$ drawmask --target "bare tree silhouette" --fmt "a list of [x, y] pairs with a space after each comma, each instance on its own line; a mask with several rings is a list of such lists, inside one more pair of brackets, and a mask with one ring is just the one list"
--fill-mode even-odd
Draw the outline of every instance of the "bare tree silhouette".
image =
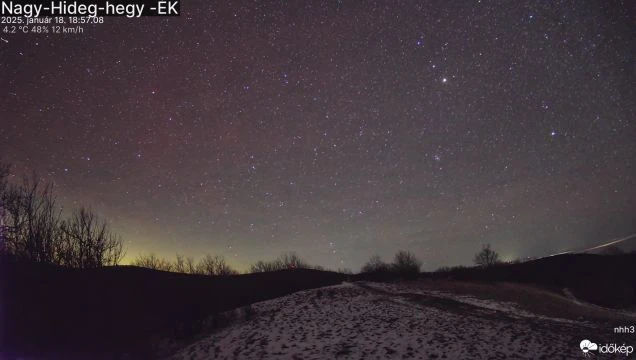
[[221, 256], [212, 256], [208, 254], [198, 263], [199, 273], [211, 276], [226, 276], [238, 274], [238, 272], [234, 270], [226, 263], [225, 259]]
[[174, 272], [182, 273], [186, 273], [186, 266], [185, 261], [183, 256], [177, 253], [176, 256], [175, 262], [174, 262], [172, 267]]
[[159, 257], [152, 253], [147, 254], [139, 254], [136, 259], [132, 262], [132, 265], [156, 270], [175, 272], [180, 273], [195, 274], [213, 276], [226, 276], [238, 274], [236, 270], [232, 269], [226, 262], [222, 256], [217, 256], [207, 255], [197, 263], [192, 257], [187, 257], [177, 254], [174, 262]]
[[500, 262], [499, 259], [499, 254], [491, 249], [490, 243], [483, 246], [481, 251], [475, 255], [474, 259], [474, 263], [479, 266], [485, 267], [489, 267], [496, 264]]
[[52, 183], [43, 183], [35, 173], [17, 183], [8, 183], [7, 179], [10, 169], [9, 165], [0, 163], [0, 252], [23, 260], [82, 268], [115, 265], [120, 262], [123, 256], [123, 243], [120, 237], [111, 232], [106, 221], [99, 218], [91, 209], [83, 207], [72, 213], [68, 219], [61, 219], [61, 207], [57, 206]]
[[22, 259], [36, 262], [51, 263], [57, 263], [59, 239], [60, 210], [56, 208], [51, 184], [42, 184], [34, 173], [31, 177], [24, 177], [20, 184], [3, 184], [2, 200], [4, 251]]
[[83, 207], [73, 213], [69, 219], [62, 221], [60, 228], [61, 232], [61, 243], [60, 250], [61, 264], [78, 268], [91, 268], [112, 265], [117, 265], [121, 260], [124, 254], [123, 249], [123, 240], [117, 235], [110, 232], [107, 222], [103, 220], [89, 208]]
[[283, 269], [309, 268], [310, 267], [308, 263], [297, 255], [295, 252], [287, 252], [279, 255], [278, 261]]
[[324, 268], [317, 266], [312, 267], [303, 259], [294, 252], [285, 252], [276, 259], [272, 261], [259, 261], [250, 266], [250, 272], [254, 273], [259, 272], [266, 272], [283, 270], [288, 269], [309, 268], [313, 268], [319, 270], [324, 270]]
[[173, 271], [174, 267], [172, 263], [165, 259], [157, 257], [153, 252], [149, 254], [139, 254], [135, 260], [133, 261], [132, 265], [151, 269], [155, 270], [168, 271]]
[[193, 257], [186, 257], [185, 260], [185, 272], [191, 274], [202, 274], [199, 270], [195, 261]]
[[276, 261], [270, 261], [268, 262], [260, 260], [255, 263], [251, 265], [250, 270], [251, 273], [268, 272], [280, 270], [280, 268], [279, 263], [278, 265]]
[[5, 215], [6, 217], [5, 195], [7, 184], [7, 179], [10, 173], [10, 165], [5, 163], [0, 162], [0, 254], [6, 253], [6, 238]]

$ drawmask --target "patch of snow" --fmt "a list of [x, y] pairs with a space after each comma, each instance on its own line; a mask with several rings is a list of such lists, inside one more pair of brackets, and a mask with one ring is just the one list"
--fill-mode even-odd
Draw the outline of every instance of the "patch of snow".
[[581, 356], [577, 343], [587, 334], [573, 324], [528, 315], [508, 303], [477, 299], [438, 292], [412, 293], [398, 285], [345, 283], [340, 285], [298, 292], [284, 297], [253, 304], [251, 318], [221, 330], [183, 349], [175, 355], [173, 359], [261, 359], [265, 358], [314, 359], [350, 358], [361, 359], [411, 358], [475, 359], [480, 358], [570, 358]]

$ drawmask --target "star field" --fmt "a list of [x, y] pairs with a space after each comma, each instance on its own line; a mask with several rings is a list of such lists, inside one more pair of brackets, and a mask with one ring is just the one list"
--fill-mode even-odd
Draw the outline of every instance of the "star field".
[[483, 243], [490, 243], [506, 258], [545, 255], [635, 232], [636, 188], [634, 156], [636, 152], [633, 9], [628, 2], [556, 1], [550, 3], [467, 1], [343, 1], [301, 2], [190, 1], [182, 4], [180, 18], [108, 19], [76, 36], [35, 35], [6, 37], [0, 44], [0, 155], [15, 166], [15, 173], [36, 171], [53, 182], [64, 206], [88, 202], [107, 218], [127, 242], [128, 258], [151, 251], [163, 256], [221, 254], [236, 268], [292, 250], [316, 265], [357, 270], [374, 253], [388, 260], [399, 249], [411, 250], [424, 261], [424, 269], [470, 262]]

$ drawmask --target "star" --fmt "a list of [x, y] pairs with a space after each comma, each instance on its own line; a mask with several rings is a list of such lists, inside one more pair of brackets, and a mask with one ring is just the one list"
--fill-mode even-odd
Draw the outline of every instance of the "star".
[[275, 259], [282, 251], [294, 251], [313, 264], [336, 269], [341, 257], [356, 271], [375, 253], [389, 260], [399, 249], [414, 251], [430, 270], [449, 265], [470, 265], [481, 243], [487, 243], [513, 257], [543, 256], [556, 249], [593, 244], [599, 238], [633, 232], [634, 166], [634, 101], [628, 101], [633, 80], [631, 17], [627, 8], [592, 2], [526, 4], [511, 17], [510, 9], [490, 2], [441, 2], [433, 8], [426, 2], [406, 0], [395, 6], [380, 7], [353, 1], [316, 7], [296, 2], [191, 2], [180, 17], [148, 19], [130, 37], [121, 23], [107, 21], [84, 32], [82, 39], [5, 33], [0, 40], [0, 85], [5, 95], [0, 112], [2, 158], [13, 162], [14, 177], [35, 172], [53, 185], [66, 212], [82, 202], [94, 207], [128, 245], [126, 264], [141, 253], [225, 256], [237, 270], [246, 271], [254, 261]]

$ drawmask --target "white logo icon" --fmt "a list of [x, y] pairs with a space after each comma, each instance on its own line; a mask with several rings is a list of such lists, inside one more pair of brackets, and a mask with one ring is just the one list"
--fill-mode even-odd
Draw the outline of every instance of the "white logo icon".
[[590, 351], [594, 351], [598, 349], [598, 344], [594, 343], [589, 340], [586, 339], [580, 342], [580, 348], [586, 357], [589, 357], [591, 353], [590, 352]]

